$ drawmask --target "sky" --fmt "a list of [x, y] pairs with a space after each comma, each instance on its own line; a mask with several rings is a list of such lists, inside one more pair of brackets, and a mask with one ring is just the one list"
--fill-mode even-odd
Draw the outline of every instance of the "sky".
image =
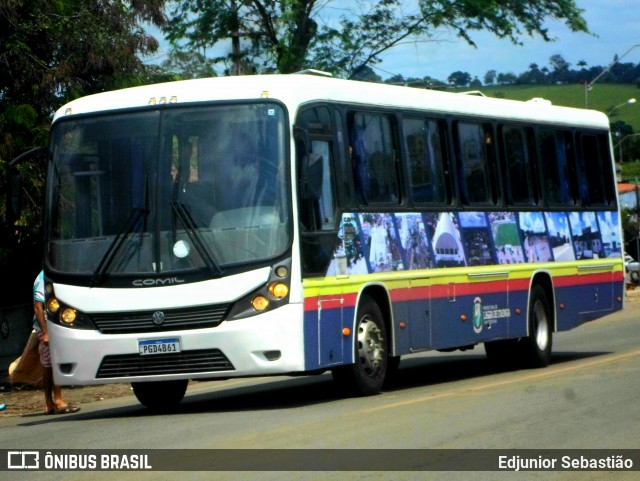
[[483, 81], [487, 70], [494, 70], [498, 73], [512, 73], [519, 74], [529, 70], [529, 65], [535, 63], [540, 67], [550, 67], [549, 58], [558, 53], [574, 68], [578, 68], [577, 63], [582, 60], [587, 61], [587, 66], [607, 66], [613, 61], [616, 54], [620, 57], [631, 49], [620, 61], [640, 64], [640, 0], [576, 0], [577, 6], [584, 11], [583, 15], [592, 34], [573, 33], [560, 21], [549, 21], [546, 25], [554, 42], [546, 42], [540, 38], [522, 37], [522, 46], [513, 45], [509, 40], [501, 39], [487, 32], [474, 32], [471, 36], [478, 48], [471, 47], [463, 40], [455, 37], [454, 33], [442, 31], [439, 42], [416, 45], [403, 45], [387, 53], [377, 72], [384, 80], [397, 72], [406, 78], [413, 77], [421, 78], [426, 76], [445, 81], [451, 73], [458, 70], [466, 72]]
[[[494, 70], [498, 73], [513, 73], [517, 75], [528, 70], [530, 64], [535, 63], [540, 67], [550, 67], [549, 58], [559, 53], [569, 64], [571, 68], [578, 68], [577, 63], [583, 59], [588, 66], [608, 66], [614, 59], [614, 55], [623, 56], [621, 62], [640, 63], [640, 0], [576, 0], [577, 7], [581, 8], [591, 34], [571, 32], [561, 21], [549, 20], [545, 26], [549, 29], [549, 36], [556, 40], [548, 43], [538, 37], [521, 37], [523, 45], [519, 46], [484, 31], [473, 32], [471, 36], [478, 48], [470, 46], [451, 31], [437, 32], [435, 40], [425, 43], [400, 45], [388, 51], [382, 57], [384, 61], [373, 68], [383, 80], [400, 73], [404, 78], [422, 78], [426, 76], [436, 79], [446, 81], [450, 74], [456, 71], [463, 71], [483, 81], [487, 71]], [[357, 0], [333, 0], [327, 2], [319, 15], [326, 19], [344, 12], [349, 3]], [[155, 61], [162, 61], [167, 51], [166, 43], [161, 41], [160, 52], [155, 57]], [[406, 0], [405, 4], [410, 11], [416, 0]], [[162, 35], [152, 32], [159, 41]]]

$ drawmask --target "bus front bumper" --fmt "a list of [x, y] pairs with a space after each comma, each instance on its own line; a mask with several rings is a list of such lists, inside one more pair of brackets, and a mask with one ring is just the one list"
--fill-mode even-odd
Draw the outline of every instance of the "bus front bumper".
[[97, 331], [68, 328], [48, 322], [54, 379], [57, 385], [84, 385], [110, 383], [187, 379], [222, 378], [283, 374], [305, 371], [304, 357], [303, 314], [301, 304], [290, 304], [264, 314], [244, 319], [224, 322], [215, 328], [126, 334], [102, 334]]

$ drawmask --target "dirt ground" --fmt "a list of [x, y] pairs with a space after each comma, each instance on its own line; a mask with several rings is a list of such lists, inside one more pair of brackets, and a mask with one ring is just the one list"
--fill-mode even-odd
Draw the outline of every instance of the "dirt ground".
[[[6, 404], [6, 408], [0, 412], [0, 417], [11, 416], [19, 416], [27, 414], [36, 414], [44, 412], [44, 402], [42, 390], [29, 386], [16, 386], [4, 385], [0, 387], [0, 404]], [[68, 403], [82, 407], [82, 405], [86, 403], [134, 395], [129, 384], [107, 384], [100, 385], [73, 387], [63, 387], [63, 397]]]

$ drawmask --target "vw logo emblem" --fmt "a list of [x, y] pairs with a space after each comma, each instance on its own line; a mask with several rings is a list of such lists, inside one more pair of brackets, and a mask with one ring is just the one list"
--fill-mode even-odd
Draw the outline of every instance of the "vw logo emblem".
[[163, 325], [163, 324], [165, 320], [165, 316], [163, 312], [161, 311], [157, 311], [153, 313], [152, 318], [154, 325], [159, 326]]

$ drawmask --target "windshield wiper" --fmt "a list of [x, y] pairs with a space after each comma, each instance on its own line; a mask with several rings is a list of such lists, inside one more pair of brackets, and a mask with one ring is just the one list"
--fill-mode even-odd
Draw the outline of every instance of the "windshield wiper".
[[94, 287], [102, 283], [116, 254], [120, 249], [126, 239], [128, 234], [132, 232], [142, 217], [146, 218], [149, 212], [147, 208], [133, 208], [126, 222], [123, 227], [110, 244], [93, 274], [89, 283], [90, 287]]
[[214, 275], [218, 276], [222, 275], [222, 271], [207, 248], [201, 236], [197, 230], [197, 227], [191, 215], [183, 203], [176, 202], [171, 202], [170, 204], [174, 212], [184, 226], [188, 236], [208, 268]]

